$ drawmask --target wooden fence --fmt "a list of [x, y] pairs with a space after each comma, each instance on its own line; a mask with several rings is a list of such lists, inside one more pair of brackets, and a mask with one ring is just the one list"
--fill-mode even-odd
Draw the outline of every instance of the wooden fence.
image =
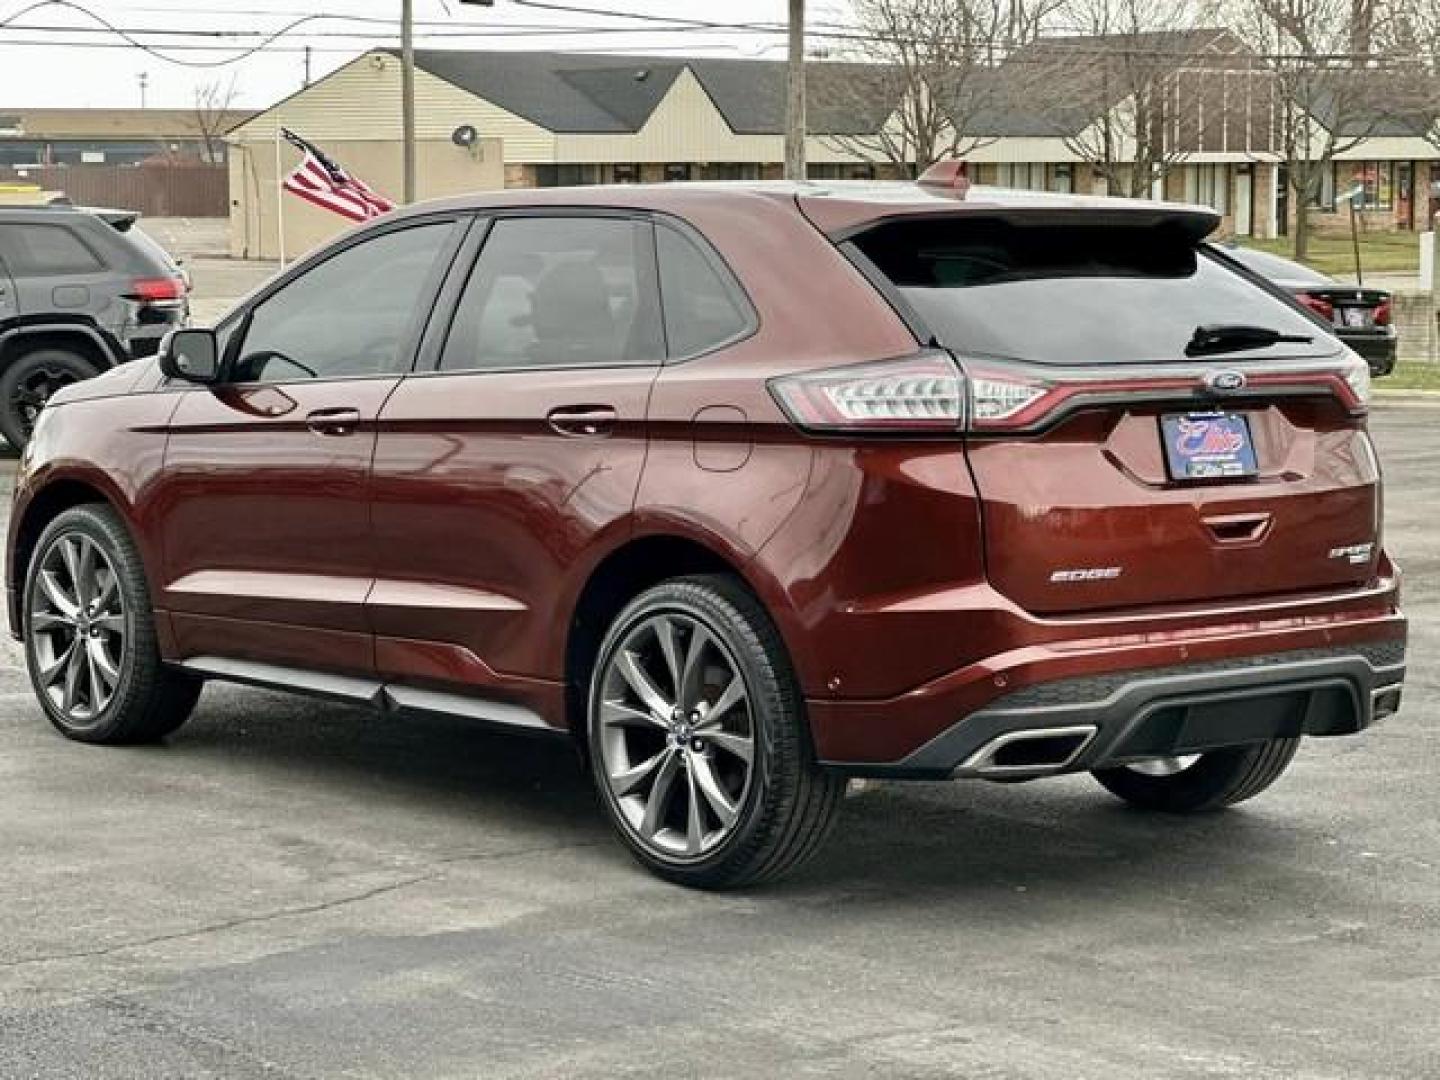
[[229, 214], [228, 170], [224, 165], [62, 165], [17, 169], [0, 166], [0, 183], [37, 184], [42, 190], [63, 192], [74, 204], [136, 210], [149, 217], [225, 217]]

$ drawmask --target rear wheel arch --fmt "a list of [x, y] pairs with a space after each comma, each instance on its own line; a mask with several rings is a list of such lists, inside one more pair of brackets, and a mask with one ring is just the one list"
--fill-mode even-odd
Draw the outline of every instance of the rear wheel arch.
[[673, 533], [657, 533], [633, 537], [602, 558], [591, 571], [574, 604], [567, 631], [564, 660], [567, 722], [572, 733], [584, 744], [589, 677], [603, 639], [612, 621], [636, 596], [665, 580], [692, 575], [722, 575], [732, 579], [752, 594], [775, 622], [775, 615], [761, 588], [750, 578], [742, 562], [695, 538]]
[[121, 360], [114, 348], [96, 330], [81, 324], [56, 324], [28, 327], [17, 327], [0, 334], [0, 371], [26, 355], [37, 350], [53, 349], [72, 353], [89, 363], [99, 373], [115, 366]]

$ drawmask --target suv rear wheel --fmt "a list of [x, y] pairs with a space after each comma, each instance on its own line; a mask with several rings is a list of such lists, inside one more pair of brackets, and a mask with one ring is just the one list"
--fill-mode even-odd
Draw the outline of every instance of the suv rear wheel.
[[814, 854], [835, 817], [845, 782], [816, 765], [810, 748], [802, 701], [780, 637], [758, 602], [732, 578], [708, 575], [675, 579], [644, 592], [619, 614], [603, 641], [590, 684], [588, 724], [593, 779], [612, 824], [638, 860], [662, 878], [694, 887], [721, 888], [753, 883], [785, 873]]
[[1201, 754], [1159, 759], [1095, 771], [1093, 775], [1102, 786], [1128, 803], [1145, 809], [1176, 813], [1190, 813], [1219, 809], [1251, 798], [1269, 787], [1288, 767], [1298, 748], [1299, 738], [1282, 738], [1254, 744], [1227, 748]]
[[98, 370], [81, 355], [64, 349], [49, 347], [40, 347], [24, 353], [14, 359], [0, 375], [0, 433], [17, 449], [22, 448], [28, 440], [40, 411], [51, 396], [63, 387], [96, 376]]
[[69, 738], [88, 743], [127, 744], [154, 741], [174, 731], [187, 719], [199, 696], [201, 681], [167, 668], [161, 663], [147, 584], [138, 552], [118, 516], [105, 505], [84, 505], [60, 513], [42, 533], [27, 571], [24, 599], [26, 661], [36, 694], [54, 726]]

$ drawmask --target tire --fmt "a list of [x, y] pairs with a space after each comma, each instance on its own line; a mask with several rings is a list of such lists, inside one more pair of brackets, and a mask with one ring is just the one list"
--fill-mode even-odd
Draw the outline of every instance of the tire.
[[605, 813], [623, 842], [642, 865], [665, 880], [696, 888], [719, 889], [770, 881], [798, 867], [818, 850], [834, 821], [845, 787], [844, 780], [816, 765], [801, 696], [781, 639], [760, 603], [737, 581], [720, 574], [671, 579], [641, 594], [616, 617], [602, 643], [590, 681], [587, 721], [592, 778]]
[[1143, 809], [1180, 814], [1220, 810], [1258, 795], [1280, 777], [1296, 754], [1300, 739], [1282, 738], [1260, 743], [1222, 749], [1202, 754], [1192, 763], [1168, 775], [1150, 775], [1127, 765], [1094, 771], [1093, 775], [1102, 786], [1126, 802]]
[[64, 386], [90, 378], [98, 374], [97, 369], [82, 356], [64, 349], [42, 347], [24, 353], [14, 359], [0, 374], [0, 432], [17, 450], [22, 449], [28, 441], [35, 419], [47, 399]]
[[166, 667], [161, 661], [147, 582], [139, 555], [119, 516], [106, 505], [92, 504], [72, 508], [58, 515], [41, 534], [26, 573], [23, 598], [24, 638], [27, 666], [35, 693], [51, 722], [64, 736], [85, 743], [119, 745], [155, 742], [179, 728], [192, 713], [202, 686], [201, 680]]

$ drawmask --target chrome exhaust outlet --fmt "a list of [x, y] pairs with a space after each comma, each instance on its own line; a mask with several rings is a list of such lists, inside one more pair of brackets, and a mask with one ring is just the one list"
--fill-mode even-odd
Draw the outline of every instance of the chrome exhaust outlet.
[[1005, 778], [1041, 776], [1063, 770], [1076, 760], [1094, 738], [1098, 730], [1093, 724], [1062, 727], [1026, 729], [1002, 734], [984, 745], [961, 764], [951, 775]]

